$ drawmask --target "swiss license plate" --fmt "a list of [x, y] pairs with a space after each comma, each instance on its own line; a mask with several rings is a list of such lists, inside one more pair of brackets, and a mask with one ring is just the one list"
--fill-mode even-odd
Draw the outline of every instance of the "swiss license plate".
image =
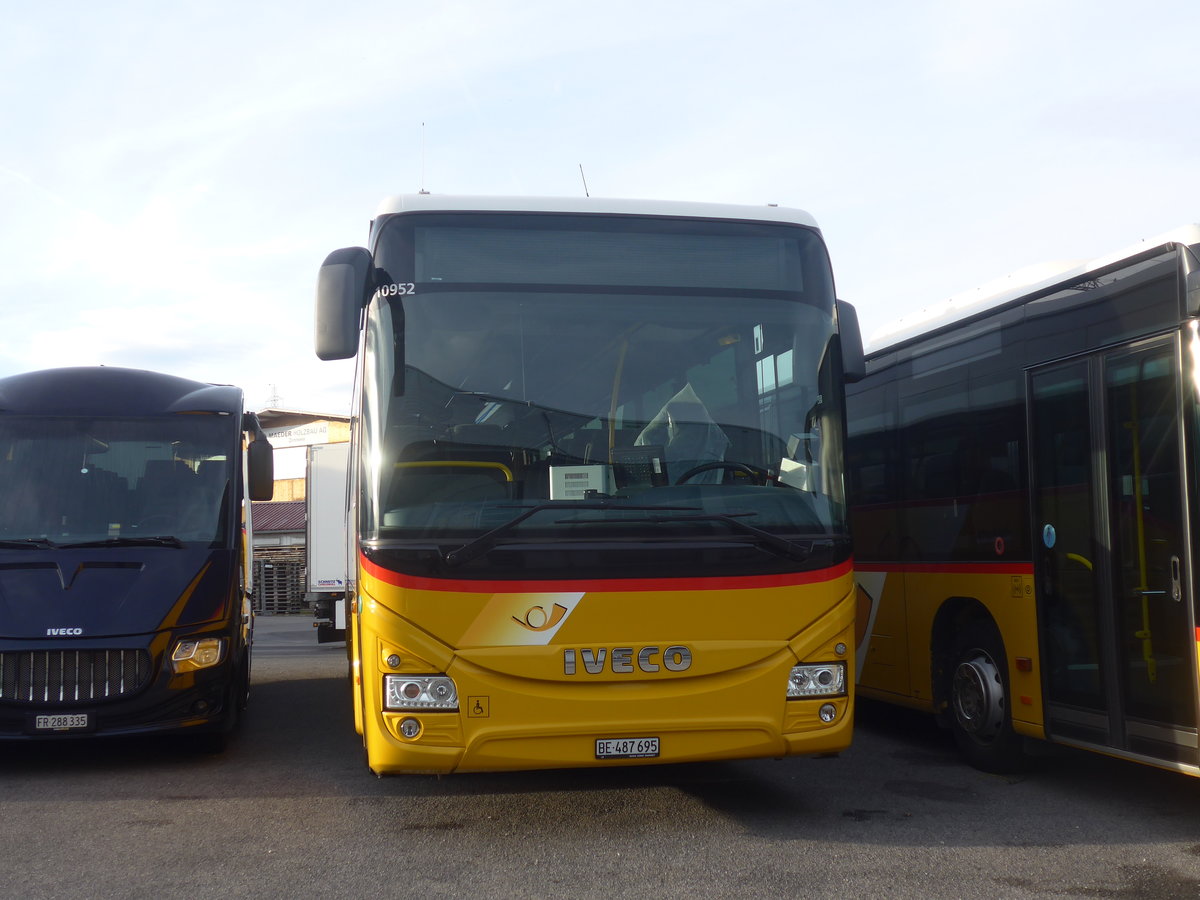
[[35, 719], [35, 729], [39, 731], [68, 731], [85, 730], [90, 727], [90, 716], [86, 713], [73, 714], [38, 715]]
[[634, 738], [620, 738], [596, 739], [595, 753], [596, 759], [618, 759], [655, 758], [659, 756], [660, 745], [658, 737], [638, 737]]

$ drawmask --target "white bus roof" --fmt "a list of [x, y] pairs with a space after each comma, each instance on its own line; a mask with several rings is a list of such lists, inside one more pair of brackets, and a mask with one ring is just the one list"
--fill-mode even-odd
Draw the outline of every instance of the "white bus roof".
[[814, 218], [806, 211], [766, 204], [759, 206], [673, 201], [617, 199], [594, 197], [559, 198], [555, 197], [483, 196], [454, 196], [423, 193], [395, 195], [385, 198], [376, 210], [376, 216], [409, 211], [502, 211], [646, 215], [743, 220], [798, 224], [814, 228], [818, 227]]
[[1152, 249], [1174, 243], [1191, 245], [1200, 244], [1200, 224], [1190, 224], [1091, 260], [1060, 260], [1027, 267], [909, 314], [871, 333], [866, 342], [866, 352], [874, 353], [936, 329], [1004, 305], [1025, 295], [1078, 280], [1088, 273], [1104, 268]]

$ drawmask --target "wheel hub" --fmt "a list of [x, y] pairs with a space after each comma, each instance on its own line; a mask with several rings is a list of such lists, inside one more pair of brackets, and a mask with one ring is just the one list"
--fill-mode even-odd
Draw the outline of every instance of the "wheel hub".
[[985, 652], [976, 650], [960, 663], [954, 674], [952, 685], [953, 707], [957, 722], [963, 731], [980, 741], [988, 741], [995, 737], [1003, 727], [1005, 702], [1001, 673], [993, 661]]

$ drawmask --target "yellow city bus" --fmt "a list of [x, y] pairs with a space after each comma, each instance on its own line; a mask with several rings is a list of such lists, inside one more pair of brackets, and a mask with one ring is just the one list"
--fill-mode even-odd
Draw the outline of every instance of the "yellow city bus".
[[966, 758], [980, 769], [1003, 772], [1021, 767], [1026, 738], [1046, 739], [1192, 774], [1200, 774], [1197, 726], [1196, 502], [1200, 325], [1200, 227], [1191, 226], [1107, 257], [1038, 276], [1034, 282], [964, 293], [872, 337], [865, 379], [848, 391], [848, 461], [857, 575], [868, 640], [859, 655], [858, 691], [869, 696], [935, 712], [951, 727]]
[[354, 559], [347, 630], [355, 720], [371, 771], [384, 774], [606, 766], [838, 752], [851, 741], [855, 598], [843, 481], [844, 372], [862, 371], [861, 340], [852, 308], [837, 302], [822, 233], [806, 213], [778, 208], [585, 199], [451, 198], [424, 194], [386, 199], [371, 223], [369, 247], [334, 251], [320, 269], [315, 346], [321, 359], [357, 358], [349, 509]]

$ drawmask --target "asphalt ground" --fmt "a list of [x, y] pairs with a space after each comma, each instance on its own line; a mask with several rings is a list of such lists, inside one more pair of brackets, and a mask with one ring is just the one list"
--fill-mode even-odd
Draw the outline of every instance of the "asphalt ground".
[[373, 897], [631, 897], [1195, 898], [1200, 895], [1200, 781], [1075, 750], [1046, 749], [1028, 774], [1005, 778], [978, 773], [959, 762], [951, 740], [924, 716], [881, 705], [860, 703], [854, 746], [838, 758], [379, 779], [367, 772], [351, 719], [343, 645], [318, 645], [307, 617], [258, 617], [249, 716], [224, 753], [210, 756], [174, 739], [83, 741], [0, 746], [0, 897]]

